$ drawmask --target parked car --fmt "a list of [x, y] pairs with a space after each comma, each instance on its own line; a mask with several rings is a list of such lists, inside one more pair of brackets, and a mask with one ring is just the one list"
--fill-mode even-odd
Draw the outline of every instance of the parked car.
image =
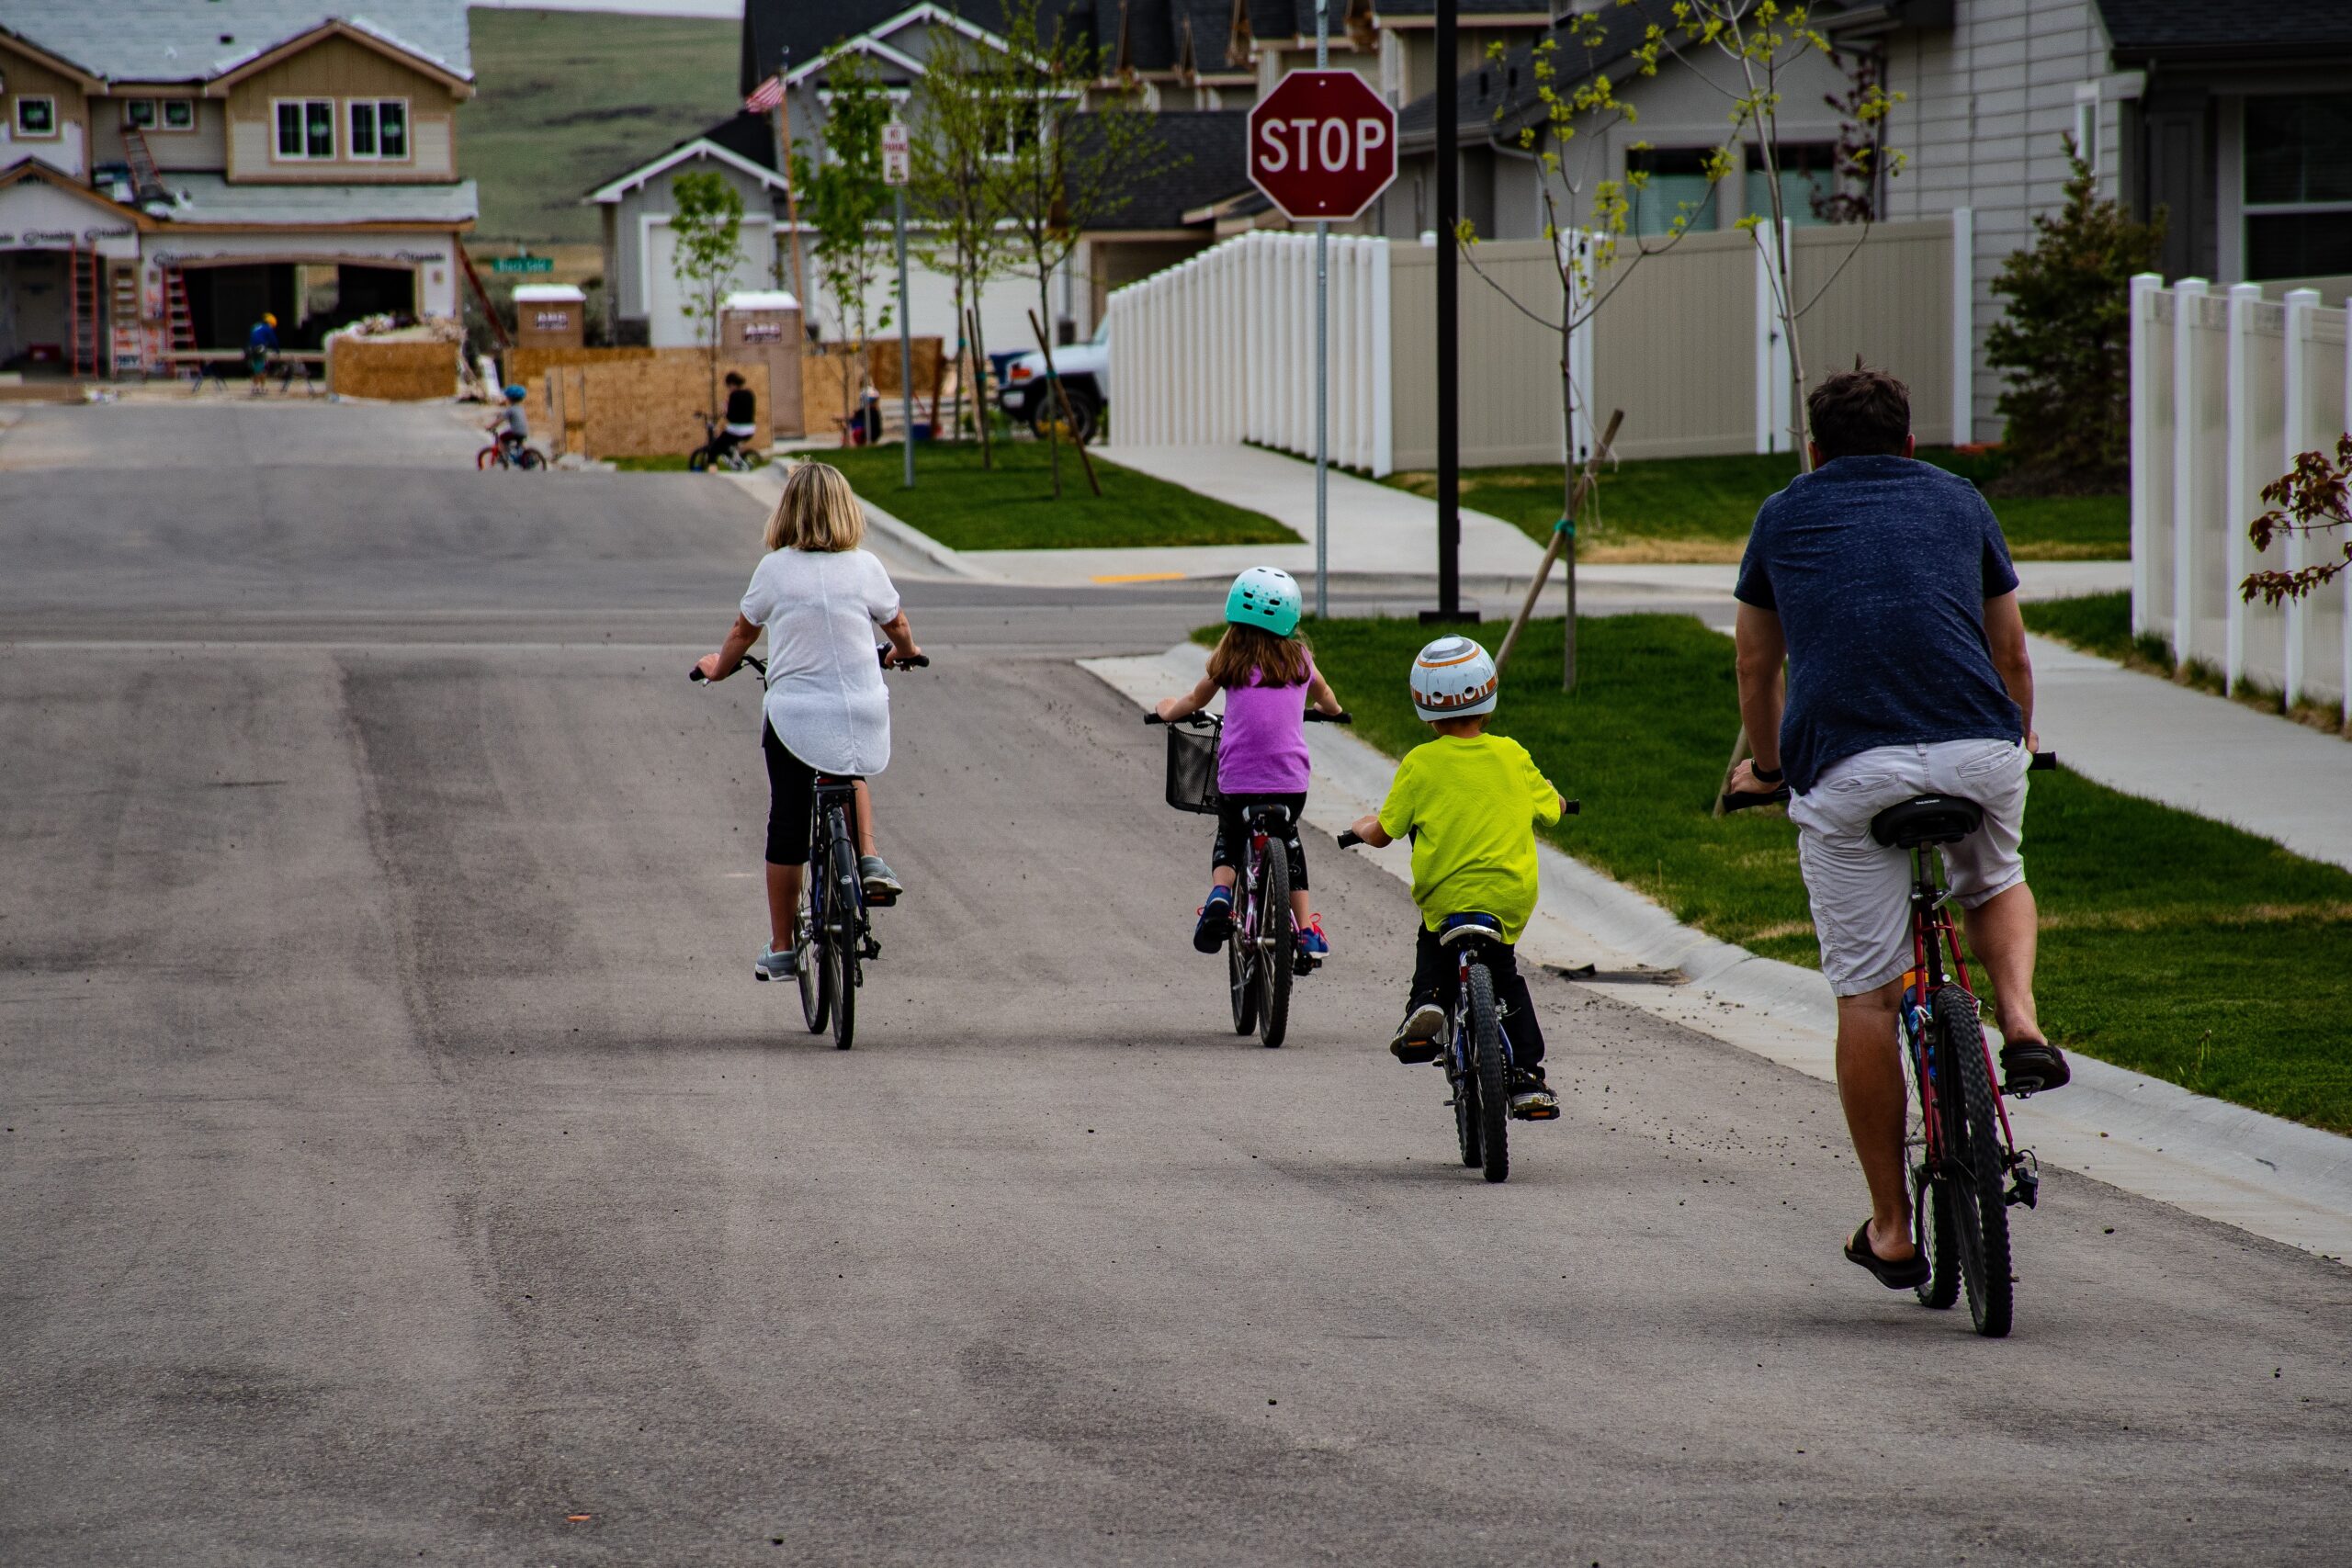
[[[1056, 347], [1053, 364], [1067, 392], [1075, 438], [1084, 444], [1099, 435], [1108, 400], [1109, 325], [1106, 319], [1090, 342]], [[1014, 357], [1003, 371], [1000, 404], [1012, 420], [1027, 422], [1042, 439], [1047, 421], [1058, 415], [1057, 401], [1049, 392], [1044, 354], [1035, 351]]]

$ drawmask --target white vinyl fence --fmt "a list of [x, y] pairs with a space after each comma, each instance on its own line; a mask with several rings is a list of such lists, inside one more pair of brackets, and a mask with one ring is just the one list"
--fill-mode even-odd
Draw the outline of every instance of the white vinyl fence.
[[2298, 288], [2278, 304], [2264, 301], [2259, 285], [2240, 284], [2217, 296], [2204, 280], [2189, 278], [2167, 289], [2154, 274], [2133, 278], [2131, 291], [2133, 630], [2164, 638], [2181, 665], [2196, 660], [2221, 670], [2231, 689], [2247, 682], [2284, 693], [2290, 700], [2338, 705], [2352, 721], [2352, 571], [2302, 602], [2276, 609], [2245, 602], [2238, 586], [2254, 570], [2300, 568], [2331, 557], [2338, 546], [2299, 536], [2256, 552], [2247, 525], [2268, 508], [2259, 491], [2287, 472], [2302, 451], [2333, 452], [2352, 412], [2352, 355], [2346, 350], [2346, 310], [2322, 308], [2317, 291]]
[[[1119, 445], [1193, 446], [1250, 441], [1306, 456], [1314, 452], [1315, 241], [1308, 235], [1252, 231], [1110, 295], [1112, 428]], [[1620, 457], [1649, 457], [1788, 449], [1790, 357], [1774, 317], [1763, 251], [1746, 232], [1690, 234], [1664, 253], [1620, 261], [1605, 281], [1616, 290], [1567, 346], [1592, 410], [1624, 409]], [[1970, 213], [1853, 229], [1831, 226], [1791, 230], [1798, 295], [1814, 306], [1802, 322], [1810, 385], [1860, 355], [1911, 385], [1914, 425], [1927, 442], [1970, 440]], [[1329, 243], [1329, 448], [1333, 462], [1376, 475], [1434, 465], [1435, 247], [1408, 241], [1334, 237]], [[1466, 466], [1561, 461], [1566, 444], [1560, 406], [1561, 334], [1533, 317], [1559, 318], [1559, 278], [1550, 243], [1539, 241], [1482, 243], [1461, 268], [1458, 356], [1462, 381], [1462, 460]], [[1580, 410], [1577, 446], [1589, 443], [1593, 422]]]

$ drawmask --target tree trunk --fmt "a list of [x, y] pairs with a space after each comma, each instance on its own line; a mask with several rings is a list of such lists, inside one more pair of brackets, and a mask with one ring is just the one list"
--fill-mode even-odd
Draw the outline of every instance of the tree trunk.
[[[1035, 321], [1042, 353], [1047, 361], [1048, 393], [1051, 388], [1049, 341], [1045, 322], [1050, 320], [1050, 268], [1040, 266], [1040, 310]], [[1062, 485], [1058, 464], [1058, 421], [1048, 410], [1045, 424], [1048, 441], [1053, 498], [1058, 502], [1062, 497]]]
[[1572, 694], [1577, 681], [1577, 518], [1581, 498], [1574, 445], [1575, 388], [1572, 370], [1573, 290], [1565, 289], [1560, 346], [1563, 392], [1564, 450], [1566, 459], [1563, 468], [1562, 558], [1565, 569], [1564, 585], [1566, 596], [1562, 690]]

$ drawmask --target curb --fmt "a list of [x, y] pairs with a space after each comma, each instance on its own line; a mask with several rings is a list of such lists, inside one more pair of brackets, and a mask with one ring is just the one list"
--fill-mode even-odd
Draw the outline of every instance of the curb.
[[[2352, 1140], [2184, 1089], [2162, 1080], [2076, 1054], [2072, 1084], [2051, 1101], [2012, 1102], [2009, 1111], [2020, 1142], [2056, 1164], [2132, 1192], [2343, 1264], [2352, 1258]], [[1636, 1009], [1826, 1081], [1835, 1082], [1836, 1000], [1819, 972], [1760, 956], [1684, 925], [1656, 902], [1539, 840], [1541, 898], [1520, 947], [1560, 976]], [[1377, 805], [1394, 773], [1395, 762], [1354, 736], [1320, 725], [1307, 729], [1314, 771], [1306, 823], [1333, 833]], [[1141, 704], [1198, 680], [1207, 650], [1182, 644], [1156, 656], [1079, 660], [1080, 667]], [[1409, 885], [1409, 850], [1352, 850]]]
[[[1003, 578], [976, 567], [960, 552], [944, 545], [861, 496], [860, 501], [868, 526], [950, 575], [972, 581], [1002, 581]], [[778, 471], [789, 457], [748, 474], [729, 474], [725, 476], [772, 508], [780, 494], [781, 479]]]

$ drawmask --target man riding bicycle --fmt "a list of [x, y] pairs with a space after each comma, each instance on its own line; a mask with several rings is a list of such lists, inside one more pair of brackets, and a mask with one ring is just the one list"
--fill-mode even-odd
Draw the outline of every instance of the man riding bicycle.
[[1872, 1216], [1849, 1243], [1846, 1255], [1894, 1289], [1924, 1280], [1928, 1265], [1914, 1244], [1902, 1156], [1907, 1099], [1896, 1043], [1897, 1007], [1909, 962], [1907, 856], [1873, 840], [1869, 824], [1882, 809], [1927, 792], [1966, 797], [1984, 808], [1982, 827], [1943, 852], [1953, 896], [1995, 994], [2003, 1071], [2012, 1096], [2063, 1087], [2070, 1069], [2038, 1025], [2032, 991], [2038, 915], [2018, 854], [2032, 735], [2033, 680], [2009, 551], [1990, 507], [1969, 481], [1915, 459], [1906, 387], [1883, 372], [1860, 369], [1831, 376], [1808, 397], [1814, 468], [1760, 507], [1737, 578], [1736, 650], [1740, 709], [1755, 756], [1733, 771], [1730, 791], [1759, 794], [1786, 783], [1824, 972], [1838, 998], [1837, 1075], [1850, 1134], [1872, 1197]]

